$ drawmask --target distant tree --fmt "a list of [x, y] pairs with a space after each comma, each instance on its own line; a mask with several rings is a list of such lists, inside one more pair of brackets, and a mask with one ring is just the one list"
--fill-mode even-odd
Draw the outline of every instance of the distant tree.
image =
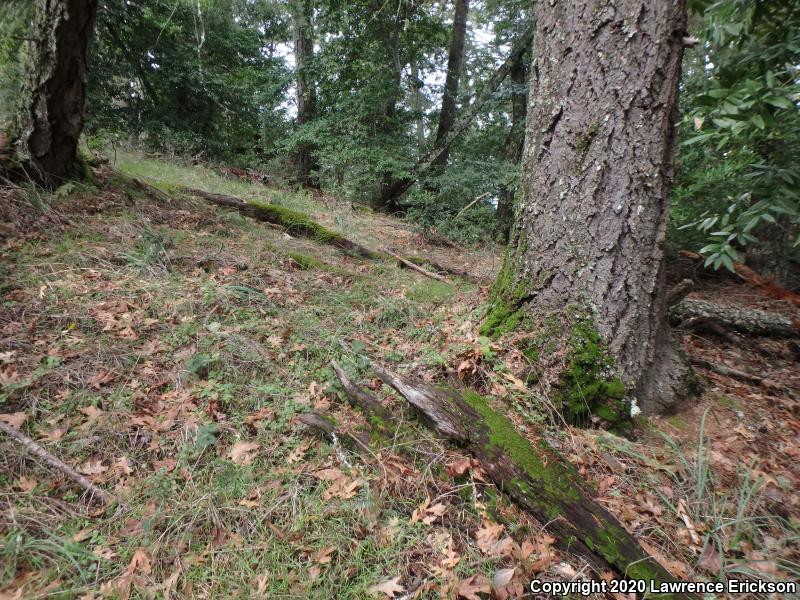
[[[289, 3], [292, 19], [295, 66], [295, 80], [297, 104], [297, 125], [301, 127], [312, 122], [316, 115], [316, 89], [310, 66], [314, 50], [314, 42], [312, 18], [312, 8], [310, 0], [290, 0]], [[298, 179], [303, 186], [310, 187], [318, 187], [319, 183], [316, 174], [318, 167], [314, 152], [314, 144], [309, 141], [301, 141], [296, 151], [295, 158]]]
[[84, 114], [89, 46], [92, 37], [97, 5], [96, 0], [35, 0], [34, 19], [30, 30], [27, 62], [11, 136], [15, 153], [27, 175], [47, 185], [56, 186], [68, 179], [80, 176], [82, 172], [77, 160], [78, 142], [84, 127]]
[[[456, 0], [454, 10], [450, 45], [439, 119], [435, 141], [435, 145], [440, 145], [452, 129], [456, 116], [456, 103], [459, 86], [459, 81], [464, 61], [465, 40], [469, 7], [469, 0]], [[434, 165], [439, 168], [446, 166], [449, 155], [449, 145], [445, 147], [434, 160]]]
[[521, 193], [504, 265], [491, 291], [492, 307], [483, 331], [496, 334], [530, 327], [529, 343], [542, 361], [552, 361], [554, 379], [545, 381], [559, 409], [574, 422], [595, 416], [611, 421], [627, 419], [634, 398], [643, 411], [654, 412], [669, 407], [690, 390], [690, 367], [674, 341], [666, 322], [663, 253], [676, 133], [675, 126], [686, 20], [683, 2], [651, 2], [644, 0], [612, 0], [601, 4], [588, 0], [538, 3]]

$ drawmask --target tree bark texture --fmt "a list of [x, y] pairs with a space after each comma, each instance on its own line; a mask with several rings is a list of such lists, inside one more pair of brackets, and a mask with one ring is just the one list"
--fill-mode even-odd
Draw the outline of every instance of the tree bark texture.
[[[455, 121], [456, 113], [456, 102], [464, 57], [465, 40], [467, 19], [469, 7], [469, 0], [456, 0], [454, 12], [451, 43], [448, 56], [448, 62], [436, 137], [436, 145], [440, 144], [451, 130]], [[446, 165], [449, 155], [449, 146], [434, 159], [434, 166], [442, 168]]]
[[[311, 21], [311, 12], [308, 0], [291, 0], [289, 4], [292, 17], [294, 53], [295, 58], [297, 109], [297, 124], [300, 128], [314, 120], [316, 111], [316, 89], [309, 70], [309, 64], [313, 54], [313, 31]], [[314, 145], [308, 142], [302, 142], [297, 149], [295, 159], [298, 179], [303, 186], [315, 188], [319, 187], [317, 179], [313, 172], [317, 166], [314, 154]]]
[[[525, 124], [527, 113], [527, 95], [525, 89], [528, 78], [528, 66], [525, 61], [525, 55], [521, 54], [510, 70], [510, 78], [512, 83], [511, 108], [511, 128], [506, 139], [505, 150], [505, 158], [511, 163], [516, 165], [520, 163], [524, 146], [525, 134]], [[514, 200], [516, 186], [509, 184], [504, 187], [498, 199], [497, 212], [497, 218], [505, 239], [507, 240], [513, 220]]]
[[28, 58], [26, 79], [22, 87], [14, 130], [15, 151], [31, 176], [49, 185], [57, 185], [80, 172], [76, 163], [78, 143], [84, 126], [84, 114], [88, 53], [97, 7], [97, 0], [37, 0]]
[[663, 253], [676, 133], [675, 125], [686, 16], [683, 0], [578, 0], [571, 2], [548, 0], [538, 3], [521, 195], [506, 261], [493, 290], [494, 305], [486, 330], [513, 329], [523, 317], [539, 323], [564, 317], [557, 326], [567, 335], [579, 319], [581, 330], [596, 335], [613, 361], [613, 372], [645, 413], [669, 407], [686, 392], [691, 370], [672, 339], [665, 318]]

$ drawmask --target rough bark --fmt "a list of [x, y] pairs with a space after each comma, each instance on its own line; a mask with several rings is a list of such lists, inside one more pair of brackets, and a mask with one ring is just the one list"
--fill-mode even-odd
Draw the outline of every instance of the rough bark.
[[381, 380], [406, 398], [430, 427], [443, 437], [466, 449], [476, 457], [493, 482], [519, 506], [540, 521], [555, 538], [559, 548], [583, 558], [599, 573], [610, 571], [617, 575], [633, 579], [650, 579], [660, 582], [675, 581], [674, 577], [647, 553], [615, 517], [593, 499], [592, 490], [571, 465], [542, 439], [535, 446], [517, 431], [511, 421], [491, 408], [486, 400], [473, 392], [460, 393], [437, 388], [396, 374], [373, 362], [373, 368]]
[[[463, 64], [467, 18], [469, 7], [469, 0], [456, 0], [455, 4], [452, 31], [451, 44], [449, 50], [445, 84], [443, 92], [435, 144], [439, 145], [446, 137], [452, 128], [456, 118], [456, 101], [458, 93], [459, 81]], [[433, 162], [434, 167], [443, 168], [447, 163], [449, 155], [449, 145], [436, 158]]]
[[97, 0], [37, 0], [26, 71], [27, 75], [21, 91], [13, 135], [15, 151], [28, 175], [48, 185], [57, 186], [64, 181], [82, 174], [77, 158], [78, 141], [83, 130], [88, 53], [97, 7]]
[[410, 66], [411, 103], [411, 107], [415, 115], [415, 133], [418, 157], [421, 154], [425, 145], [425, 131], [423, 109], [423, 96], [421, 90], [425, 83], [419, 77], [419, 69], [416, 62], [412, 62]]
[[[507, 136], [505, 146], [505, 159], [515, 165], [520, 163], [524, 146], [525, 132], [525, 122], [527, 114], [527, 97], [525, 88], [528, 78], [528, 69], [525, 60], [525, 54], [521, 54], [510, 70], [510, 77], [513, 87], [511, 98], [511, 128]], [[514, 200], [516, 186], [508, 184], [504, 187], [499, 196], [496, 215], [504, 238], [507, 242], [513, 220]]]
[[486, 83], [482, 92], [454, 124], [448, 135], [420, 158], [412, 169], [413, 176], [395, 181], [390, 185], [383, 187], [380, 198], [374, 203], [391, 210], [395, 208], [400, 197], [407, 192], [416, 181], [430, 170], [442, 153], [448, 150], [450, 146], [469, 126], [486, 103], [509, 74], [512, 66], [518, 59], [520, 55], [527, 51], [531, 44], [533, 37], [533, 27], [529, 27], [516, 42], [509, 56]]
[[[313, 31], [311, 21], [310, 3], [306, 0], [290, 0], [289, 5], [292, 18], [295, 65], [296, 76], [295, 80], [297, 105], [297, 125], [301, 127], [313, 121], [316, 113], [316, 88], [309, 72], [309, 64], [313, 55]], [[314, 155], [314, 145], [308, 142], [302, 142], [296, 150], [295, 160], [298, 181], [305, 187], [318, 188], [319, 184], [314, 172], [317, 167], [317, 163]]]
[[[676, 132], [675, 124], [686, 18], [683, 0], [651, 3], [640, 0], [571, 1], [538, 3], [521, 197], [504, 266], [492, 290], [493, 308], [484, 330], [497, 333], [512, 330], [526, 320], [535, 323], [552, 322], [580, 348], [588, 339], [612, 359], [595, 371], [614, 374], [607, 390], [619, 394], [619, 381], [644, 412], [654, 412], [669, 407], [688, 392], [691, 370], [671, 336], [666, 320], [663, 254]], [[570, 377], [581, 377], [584, 363]]]

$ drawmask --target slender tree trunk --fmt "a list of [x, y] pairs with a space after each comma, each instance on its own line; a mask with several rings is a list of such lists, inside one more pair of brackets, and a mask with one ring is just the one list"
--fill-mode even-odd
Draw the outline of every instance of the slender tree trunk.
[[411, 62], [411, 107], [415, 114], [415, 134], [417, 145], [417, 154], [421, 156], [425, 143], [425, 132], [423, 115], [422, 110], [422, 94], [421, 89], [424, 85], [422, 81], [419, 77], [419, 72], [416, 62]]
[[[391, 30], [388, 33], [387, 47], [388, 51], [388, 67], [391, 73], [390, 90], [385, 107], [383, 123], [383, 131], [388, 137], [396, 128], [395, 119], [400, 89], [402, 70], [400, 55], [400, 37], [402, 24], [398, 2], [398, 9], [395, 14]], [[384, 171], [381, 183], [381, 199], [385, 196], [386, 190], [391, 189], [394, 183], [394, 174], [390, 171]], [[392, 211], [396, 208], [393, 204], [379, 204], [385, 208]]]
[[36, 0], [34, 23], [31, 34], [33, 40], [30, 44], [26, 78], [21, 92], [13, 133], [15, 151], [29, 175], [48, 185], [56, 186], [67, 179], [81, 175], [77, 159], [78, 142], [83, 129], [88, 52], [97, 8], [97, 0]]
[[[469, 0], [456, 0], [453, 20], [451, 45], [450, 45], [445, 83], [435, 143], [439, 146], [452, 129], [456, 115], [456, 101], [458, 93], [459, 80], [464, 59], [464, 54], [466, 27], [469, 4]], [[433, 166], [441, 168], [446, 166], [449, 156], [449, 145], [434, 159]]]
[[448, 150], [450, 146], [469, 126], [475, 117], [509, 74], [512, 66], [530, 47], [533, 37], [533, 26], [524, 32], [516, 42], [508, 58], [493, 74], [483, 87], [482, 92], [454, 124], [448, 134], [437, 144], [420, 158], [414, 166], [412, 176], [394, 181], [391, 186], [383, 189], [379, 200], [375, 201], [375, 205], [391, 208], [395, 206], [399, 198], [414, 184], [417, 179], [427, 173], [436, 162], [440, 154]]
[[[313, 121], [316, 113], [316, 89], [309, 72], [309, 64], [313, 54], [313, 31], [311, 21], [312, 12], [309, 0], [290, 0], [290, 8], [292, 16], [294, 49], [296, 76], [297, 114], [297, 125], [301, 127]], [[314, 144], [307, 142], [302, 142], [297, 149], [295, 160], [298, 179], [303, 186], [314, 188], [320, 187], [315, 172], [317, 164], [314, 154]]]
[[[525, 91], [528, 75], [528, 70], [523, 55], [519, 55], [519, 60], [515, 62], [511, 69], [510, 76], [513, 87], [511, 99], [512, 107], [512, 118], [511, 129], [508, 134], [505, 146], [505, 159], [516, 165], [521, 162], [525, 136], [525, 122], [527, 114], [527, 96]], [[514, 200], [516, 185], [509, 184], [504, 187], [499, 196], [497, 210], [497, 218], [505, 240], [507, 241], [513, 219]]]
[[547, 384], [565, 412], [576, 414], [630, 410], [629, 400], [636, 400], [643, 411], [652, 412], [669, 407], [688, 392], [691, 369], [670, 335], [666, 320], [663, 253], [676, 133], [675, 123], [686, 17], [683, 0], [574, 0], [573, 2], [538, 2], [521, 196], [503, 269], [492, 290], [493, 307], [483, 331], [499, 333], [527, 325], [542, 328], [541, 358], [553, 356], [552, 342], [563, 343], [560, 376]]

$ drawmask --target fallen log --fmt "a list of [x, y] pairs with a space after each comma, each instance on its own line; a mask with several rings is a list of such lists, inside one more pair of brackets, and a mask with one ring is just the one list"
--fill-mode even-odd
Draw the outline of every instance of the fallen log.
[[364, 258], [380, 258], [379, 254], [319, 224], [304, 213], [281, 206], [260, 202], [253, 201], [247, 202], [235, 197], [192, 188], [184, 188], [185, 193], [202, 198], [215, 205], [233, 209], [249, 217], [285, 228], [288, 233], [299, 236], [310, 238], [322, 244], [329, 244], [348, 252]]
[[734, 330], [744, 334], [780, 337], [796, 337], [800, 335], [800, 321], [790, 319], [785, 316], [760, 310], [713, 303], [707, 301], [690, 298], [686, 298], [669, 309], [669, 319], [671, 324], [675, 326], [694, 318], [713, 320], [725, 325]]
[[[675, 581], [674, 577], [642, 548], [630, 533], [603, 507], [594, 500], [592, 490], [572, 466], [542, 439], [534, 446], [517, 431], [511, 421], [491, 408], [485, 399], [473, 392], [458, 393], [441, 389], [397, 375], [380, 365], [373, 363], [373, 368], [381, 380], [405, 397], [434, 431], [473, 454], [496, 485], [519, 506], [534, 516], [553, 534], [562, 550], [583, 557], [599, 574], [610, 571], [622, 577], [660, 582]], [[690, 595], [665, 595], [660, 598], [686, 598]]]

